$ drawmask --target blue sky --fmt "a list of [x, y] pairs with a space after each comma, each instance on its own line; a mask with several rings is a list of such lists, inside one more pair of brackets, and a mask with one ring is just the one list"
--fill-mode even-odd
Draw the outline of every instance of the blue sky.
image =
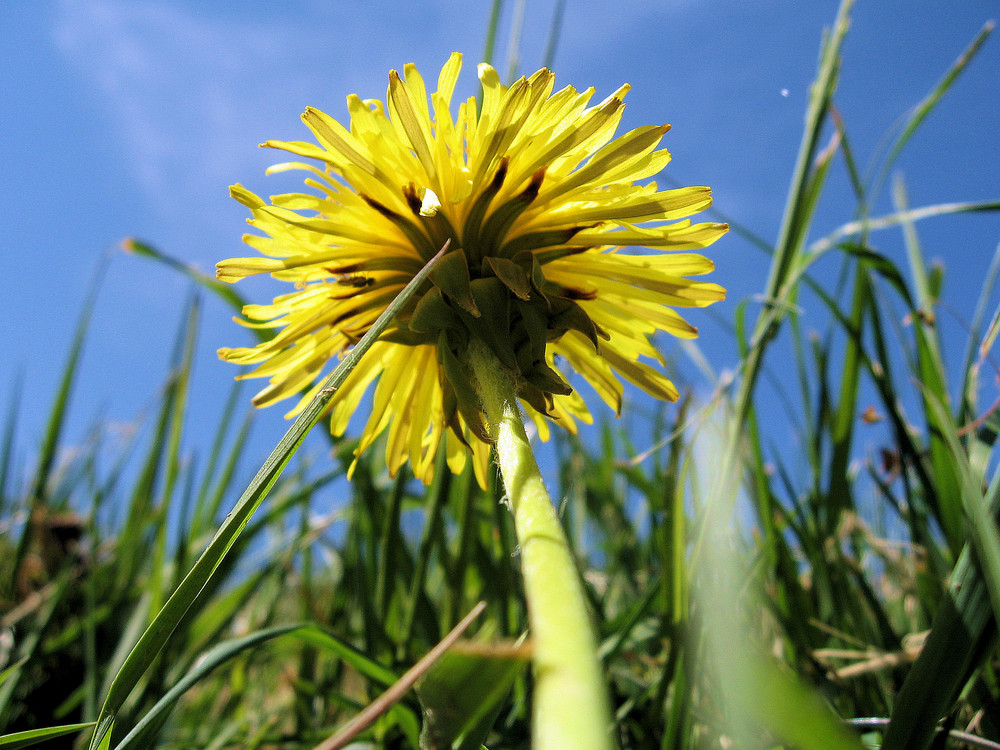
[[[20, 437], [21, 460], [31, 461], [89, 281], [101, 257], [130, 235], [210, 272], [217, 260], [244, 254], [245, 210], [228, 196], [228, 185], [239, 182], [264, 195], [288, 191], [295, 178], [265, 177], [264, 169], [284, 157], [256, 146], [261, 140], [308, 138], [298, 116], [308, 104], [343, 119], [347, 93], [383, 99], [389, 70], [413, 60], [430, 80], [453, 49], [465, 53], [464, 92], [475, 91], [475, 66], [482, 54], [490, 3], [434, 0], [372, 4], [331, 2], [202, 2], [194, 0], [37, 0], [31, 4], [0, 3], [5, 42], [0, 51], [0, 75], [6, 84], [0, 114], [3, 286], [8, 322], [0, 354], [0, 407], [5, 415], [15, 377], [23, 377]], [[712, 185], [717, 208], [767, 239], [775, 238], [801, 133], [808, 84], [813, 78], [822, 29], [832, 23], [838, 3], [761, 0], [733, 3], [684, 0], [665, 2], [569, 0], [554, 69], [558, 84], [596, 87], [598, 101], [626, 81], [632, 84], [621, 130], [662, 121], [674, 125], [664, 142], [675, 158], [667, 170], [679, 183]], [[995, 2], [913, 2], [860, 0], [854, 10], [837, 99], [854, 151], [864, 165], [890, 126], [929, 91], [987, 20], [998, 15]], [[76, 393], [69, 438], [80, 441], [96, 418], [126, 424], [150, 408], [167, 373], [169, 353], [190, 285], [177, 274], [147, 261], [115, 253], [102, 287]], [[1000, 38], [992, 38], [917, 136], [898, 165], [913, 205], [1000, 198]], [[927, 256], [940, 259], [949, 271], [945, 295], [957, 321], [968, 318], [1000, 236], [1000, 215], [937, 219], [920, 225]], [[236, 370], [215, 358], [215, 349], [249, 341], [221, 304], [206, 299], [192, 394], [192, 424], [211, 426]], [[712, 246], [717, 281], [731, 290], [720, 316], [730, 319], [737, 303], [762, 292], [768, 259], [733, 235]], [[525, 3], [519, 73], [534, 71], [541, 63], [554, 1]], [[851, 219], [854, 205], [839, 165], [818, 214], [815, 238]], [[735, 345], [697, 312], [704, 351], [719, 370], [736, 364]], [[261, 459], [286, 428], [280, 406], [263, 413], [255, 444]], [[276, 282], [253, 280], [236, 288], [259, 303], [277, 292]], [[494, 61], [505, 72], [513, 7], [508, 7]], [[900, 260], [904, 257], [897, 232], [876, 234], [875, 246]], [[823, 326], [823, 310], [804, 309], [803, 325]], [[681, 356], [678, 347], [662, 342], [668, 355]]]

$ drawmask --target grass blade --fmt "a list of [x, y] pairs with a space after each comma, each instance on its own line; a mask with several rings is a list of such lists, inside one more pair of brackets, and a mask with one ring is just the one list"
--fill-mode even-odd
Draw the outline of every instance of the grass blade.
[[14, 437], [16, 432], [17, 416], [21, 395], [21, 378], [18, 376], [11, 391], [11, 397], [0, 455], [0, 518], [3, 518], [7, 495], [7, 484], [13, 468], [14, 454]]
[[[187, 276], [197, 284], [206, 288], [219, 297], [233, 308], [237, 313], [241, 313], [246, 303], [242, 296], [227, 284], [202, 272], [193, 266], [182, 262], [160, 251], [153, 246], [133, 238], [127, 238], [122, 242], [122, 246], [125, 251], [138, 256], [152, 259], [165, 265]], [[256, 331], [258, 335], [267, 336], [267, 332]]]
[[361, 358], [425, 280], [438, 260], [447, 251], [447, 244], [406, 286], [323, 384], [322, 388], [295, 421], [262, 466], [208, 546], [139, 639], [111, 684], [91, 743], [91, 749], [110, 742], [110, 730], [119, 709], [161, 649], [169, 636], [184, 618], [188, 610], [220, 564], [228, 551], [304, 439], [309, 430], [320, 418], [337, 389]]
[[[948, 437], [954, 434], [946, 376], [934, 311], [937, 301], [932, 290], [932, 281], [924, 263], [919, 241], [912, 221], [904, 220], [901, 225], [916, 296], [915, 302], [917, 306], [910, 311], [917, 352], [917, 365], [929, 436], [930, 462], [934, 478], [934, 492], [931, 498], [954, 554], [958, 554], [966, 540], [967, 530], [961, 501], [965, 490], [961, 485], [956, 459], [967, 465], [968, 461], [964, 454], [958, 459], [947, 442]], [[902, 180], [897, 180], [894, 186], [894, 202], [898, 214], [905, 214], [907, 207], [906, 191]]]
[[145, 748], [153, 738], [147, 731], [160, 727], [166, 719], [169, 712], [185, 692], [221, 665], [245, 650], [297, 629], [301, 625], [286, 625], [272, 628], [220, 643], [199, 657], [196, 666], [175, 683], [170, 689], [115, 747], [118, 750], [123, 750], [138, 741], [145, 740]]
[[519, 53], [524, 24], [526, 0], [515, 0], [514, 10], [507, 50], [507, 67], [505, 80], [509, 83], [514, 81], [520, 64]]
[[897, 697], [881, 750], [922, 750], [930, 746], [939, 719], [948, 712], [971, 674], [983, 658], [992, 652], [996, 637], [996, 626], [985, 583], [973, 563], [971, 549], [967, 546], [960, 558], [933, 620], [931, 632], [920, 655], [911, 668]]
[[479, 602], [449, 633], [395, 683], [360, 713], [351, 720], [334, 735], [317, 745], [315, 750], [338, 750], [344, 747], [356, 736], [363, 731], [400, 699], [458, 640], [486, 607], [485, 602]]
[[364, 677], [384, 687], [389, 687], [398, 680], [398, 674], [368, 656], [364, 653], [345, 641], [315, 626], [307, 626], [299, 629], [294, 633], [295, 637], [318, 648], [329, 651], [349, 665]]
[[[107, 265], [106, 258], [101, 261], [90, 285], [73, 337], [70, 350], [50, 413], [40, 452], [39, 459], [29, 494], [29, 516], [45, 506], [47, 487], [65, 422], [71, 393], [89, 324], [96, 302], [97, 293]], [[25, 532], [18, 541], [12, 563], [9, 567], [10, 591], [15, 589], [30, 535]]]
[[881, 187], [903, 149], [915, 132], [971, 61], [993, 30], [996, 22], [988, 21], [983, 27], [973, 41], [953, 64], [942, 79], [932, 90], [912, 111], [902, 127], [901, 132], [884, 162], [871, 194], [877, 195]]
[[805, 254], [805, 264], [810, 264], [820, 255], [838, 246], [842, 239], [863, 232], [885, 229], [931, 217], [973, 212], [989, 212], [1000, 211], [1000, 199], [990, 201], [966, 202], [956, 202], [944, 204], [937, 204], [895, 212], [883, 216], [852, 221], [841, 226], [823, 238], [811, 244]]
[[53, 739], [76, 733], [93, 726], [94, 722], [81, 723], [49, 727], [25, 731], [3, 736], [0, 736], [0, 750], [17, 750], [28, 747]]
[[824, 43], [817, 76], [811, 87], [804, 134], [801, 142], [780, 232], [764, 296], [769, 303], [759, 316], [753, 332], [753, 343], [744, 361], [743, 375], [735, 401], [734, 412], [737, 424], [743, 425], [751, 409], [752, 396], [768, 342], [775, 336], [784, 314], [784, 306], [773, 303], [786, 297], [782, 290], [790, 289], [789, 278], [801, 255], [804, 239], [811, 221], [815, 201], [810, 201], [811, 188], [817, 184], [812, 178], [812, 166], [818, 148], [820, 136], [837, 82], [840, 64], [840, 52], [849, 24], [849, 15], [854, 0], [842, 0], [833, 30]]
[[[499, 20], [503, 5], [503, 0], [493, 0], [486, 33], [486, 39], [483, 53], [482, 62], [492, 64], [495, 45], [498, 36], [499, 24]], [[483, 99], [480, 93], [480, 101]]]
[[945, 431], [944, 437], [961, 479], [960, 490], [969, 522], [971, 541], [962, 551], [945, 595], [935, 615], [931, 631], [922, 653], [912, 667], [899, 693], [882, 750], [917, 750], [930, 746], [938, 720], [948, 712], [971, 675], [992, 652], [1000, 610], [1000, 537], [995, 520], [1000, 509], [1000, 472], [996, 472], [984, 499], [981, 489], [981, 479], [974, 476], [964, 451], [958, 441], [957, 429], [946, 407], [937, 399], [929, 399], [930, 406], [937, 412], [937, 419]]
[[542, 63], [543, 67], [551, 69], [555, 59], [559, 37], [562, 30], [566, 0], [557, 0], [554, 11], [545, 52]]

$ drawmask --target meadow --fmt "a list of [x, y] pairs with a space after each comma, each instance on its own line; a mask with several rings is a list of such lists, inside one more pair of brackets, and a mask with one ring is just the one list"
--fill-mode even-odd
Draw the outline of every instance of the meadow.
[[[947, 265], [930, 263], [919, 240], [923, 223], [1000, 209], [999, 200], [912, 207], [892, 167], [993, 31], [989, 24], [906, 117], [873, 166], [860, 166], [834, 102], [851, 4], [844, 2], [822, 44], [779, 234], [762, 238], [717, 207], [715, 216], [771, 264], [762, 305], [732, 299], [722, 312], [738, 368], [721, 374], [705, 363], [697, 389], [678, 379], [682, 397], [648, 415], [602, 420], [574, 435], [553, 429], [546, 474], [584, 584], [612, 706], [614, 743], [624, 748], [1000, 748], [1000, 525], [1000, 474], [995, 453], [1000, 418], [994, 345], [1000, 329], [997, 287], [1000, 253], [982, 269], [979, 296], [957, 359], [940, 339]], [[87, 326], [97, 285], [81, 314], [40, 445], [27, 462], [16, 460], [20, 403], [6, 405], [0, 432], [0, 741], [0, 747], [146, 748], [528, 748], [532, 721], [532, 649], [516, 534], [497, 471], [481, 490], [470, 466], [453, 475], [440, 454], [431, 484], [416, 481], [408, 464], [390, 477], [381, 444], [354, 460], [358, 436], [332, 437], [321, 456], [298, 450], [325, 408], [322, 396], [295, 421], [259, 471], [240, 460], [253, 419], [247, 385], [235, 383], [205, 455], [189, 455], [188, 394], [204, 296], [220, 297], [238, 314], [248, 299], [150, 244], [129, 240], [134, 263], [162, 263], [189, 277], [192, 291], [154, 413], [122, 442], [96, 429], [92, 440], [68, 446], [64, 429], [83, 347], [98, 332]], [[833, 231], [817, 237], [813, 220], [833, 169], [846, 170], [855, 210]], [[873, 235], [899, 232], [907, 249], [904, 263], [879, 252]], [[824, 310], [822, 328], [799, 319], [802, 307]], [[316, 500], [332, 487], [342, 499], [334, 509]], [[684, 343], [687, 357], [702, 363], [696, 340]], [[894, 209], [875, 213], [887, 192]], [[636, 439], [636, 420], [653, 438]]]

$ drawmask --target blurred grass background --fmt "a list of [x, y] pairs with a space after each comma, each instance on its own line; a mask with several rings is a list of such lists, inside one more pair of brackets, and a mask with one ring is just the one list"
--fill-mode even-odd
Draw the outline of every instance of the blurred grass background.
[[[993, 451], [1000, 423], [994, 342], [999, 331], [997, 265], [946, 267], [926, 259], [918, 228], [943, 216], [997, 211], [1000, 201], [911, 208], [895, 162], [988, 37], [988, 25], [925, 98], [907, 112], [874, 166], [862, 166], [834, 103], [851, 3], [843, 3], [823, 42], [779, 233], [762, 239], [717, 208], [742, 240], [769, 256], [770, 274], [758, 300], [734, 299], [723, 311], [737, 368], [724, 374], [702, 367], [709, 387], [690, 388], [679, 404], [594, 427], [584, 439], [555, 434], [550, 473], [589, 591], [613, 696], [618, 740], [623, 748], [853, 747], [919, 748], [949, 742], [1000, 748], [1000, 687], [997, 680], [996, 620], [1000, 609], [1000, 479]], [[153, 411], [120, 440], [96, 424], [90, 440], [68, 444], [63, 431], [85, 342], [99, 280], [82, 312], [43, 439], [27, 461], [16, 454], [21, 411], [17, 391], [5, 408], [0, 441], [0, 670], [0, 747], [46, 747], [307, 748], [324, 742], [423, 656], [481, 600], [487, 604], [469, 645], [443, 662], [359, 735], [357, 747], [527, 748], [530, 682], [523, 636], [526, 622], [510, 519], [496, 486], [482, 493], [471, 476], [442, 473], [425, 489], [404, 472], [391, 480], [370, 450], [346, 484], [352, 440], [333, 440], [330, 456], [299, 452], [282, 475], [255, 479], [242, 457], [251, 424], [247, 390], [234, 385], [204, 456], [191, 452], [188, 393], [200, 326], [200, 297], [220, 290], [196, 275], [179, 319], [171, 363]], [[941, 340], [939, 320], [950, 313], [944, 282], [953, 273], [973, 274], [982, 284], [962, 346]], [[833, 169], [845, 173], [855, 208], [834, 231], [818, 237], [812, 222]], [[878, 252], [875, 232], [900, 232], [907, 252], [903, 263]], [[820, 308], [826, 322], [803, 326], [800, 312]], [[132, 249], [169, 265], [171, 261], [151, 245]], [[316, 498], [333, 487], [343, 501], [334, 507]], [[691, 345], [685, 351], [696, 364], [708, 361]], [[874, 212], [889, 196], [893, 210]]]

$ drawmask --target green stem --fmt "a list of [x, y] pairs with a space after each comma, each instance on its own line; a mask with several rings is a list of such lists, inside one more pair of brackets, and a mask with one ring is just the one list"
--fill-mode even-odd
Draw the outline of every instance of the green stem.
[[525, 432], [512, 377], [485, 346], [477, 342], [470, 344], [469, 360], [489, 426], [495, 441], [495, 453], [515, 522], [533, 646], [534, 695], [532, 750], [609, 750], [613, 745], [610, 733], [612, 727], [605, 681], [597, 655], [595, 638], [579, 573], [563, 530], [541, 476]]

